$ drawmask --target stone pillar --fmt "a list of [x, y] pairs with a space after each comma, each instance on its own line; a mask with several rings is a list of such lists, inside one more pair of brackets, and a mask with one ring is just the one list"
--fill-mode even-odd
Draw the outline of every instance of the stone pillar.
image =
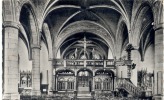
[[132, 70], [131, 71], [131, 78], [130, 78], [132, 82], [136, 87], [137, 85], [137, 68], [141, 67], [140, 66], [140, 63], [141, 61], [139, 52], [137, 50], [133, 50], [132, 53], [132, 61], [135, 65], [136, 63], [136, 68]]
[[53, 87], [53, 67], [52, 60], [49, 60], [50, 66], [48, 76], [49, 74], [48, 78], [49, 76], [48, 89], [49, 90], [48, 93], [50, 95], [54, 94], [53, 93], [52, 91]]
[[40, 46], [38, 45], [32, 45], [32, 57], [33, 55], [32, 60], [32, 95], [40, 95]]
[[163, 24], [159, 25], [155, 27], [154, 26], [155, 34], [155, 53], [154, 58], [155, 56], [155, 61], [154, 76], [154, 81], [155, 79], [154, 86], [154, 96], [155, 100], [162, 100], [163, 90], [163, 61], [164, 63], [163, 54], [163, 50], [164, 52], [163, 45], [164, 47], [163, 43], [164, 39], [163, 41], [163, 35], [164, 27], [163, 29], [162, 25]]
[[4, 71], [4, 88], [3, 99], [11, 100], [20, 99], [20, 97], [18, 91], [18, 80], [19, 82], [18, 78], [19, 74], [18, 73], [18, 24], [14, 22], [5, 22], [3, 23], [4, 29], [3, 28], [4, 36], [4, 56], [3, 54], [4, 58], [3, 60], [4, 66], [3, 65]]

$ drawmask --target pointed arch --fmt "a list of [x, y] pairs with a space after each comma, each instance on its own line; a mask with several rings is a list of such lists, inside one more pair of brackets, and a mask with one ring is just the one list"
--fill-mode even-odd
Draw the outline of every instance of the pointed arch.
[[[139, 6], [134, 18], [134, 20], [132, 24], [132, 31], [131, 31], [133, 38], [132, 36], [133, 42], [132, 44], [135, 46], [139, 46], [139, 44], [140, 38], [142, 34], [141, 35], [142, 31], [142, 27], [146, 27], [143, 25], [146, 25], [145, 20], [149, 23], [152, 23], [154, 21], [154, 17], [152, 9], [152, 5], [148, 2], [146, 2], [148, 1], [144, 2]], [[146, 15], [146, 13], [150, 13], [149, 17], [150, 16], [153, 16], [151, 18], [153, 19], [145, 19], [145, 17], [148, 17], [148, 15]], [[139, 28], [136, 28], [137, 27]]]
[[22, 25], [26, 27], [28, 27], [29, 33], [26, 32], [27, 35], [31, 35], [29, 36], [30, 38], [30, 44], [35, 44], [39, 45], [40, 41], [40, 31], [38, 25], [38, 23], [36, 15], [35, 6], [29, 1], [27, 2], [23, 2], [20, 6], [20, 11], [19, 20]]
[[52, 59], [53, 58], [52, 49], [52, 39], [50, 31], [48, 26], [47, 23], [44, 23], [43, 26], [43, 33], [41, 33], [45, 36], [45, 40], [47, 44], [48, 53], [49, 55], [49, 59]]
[[116, 36], [116, 38], [115, 38], [117, 46], [116, 47], [116, 51], [115, 55], [116, 53], [118, 57], [121, 57], [122, 53], [124, 49], [127, 44], [127, 42], [128, 44], [130, 40], [129, 39], [129, 34], [126, 23], [125, 23], [123, 19], [120, 19], [119, 23], [118, 24]]

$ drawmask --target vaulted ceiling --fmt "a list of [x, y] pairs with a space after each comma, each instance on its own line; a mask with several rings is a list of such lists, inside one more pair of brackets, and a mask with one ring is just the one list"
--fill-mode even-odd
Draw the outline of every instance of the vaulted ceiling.
[[[67, 26], [68, 25], [77, 21], [86, 20], [92, 21], [97, 23], [101, 25], [110, 32], [114, 39], [117, 28], [117, 25], [119, 20], [122, 15], [124, 19], [128, 18], [129, 15], [130, 17], [131, 11], [126, 11], [122, 2], [113, 0], [102, 0], [98, 2], [95, 0], [60, 0], [53, 5], [52, 6], [53, 0], [49, 2], [48, 7], [52, 5], [49, 9], [47, 8], [46, 12], [45, 16], [46, 14], [45, 22], [47, 22], [49, 26], [52, 33], [54, 33], [53, 36], [53, 37], [59, 34], [61, 30]], [[132, 7], [132, 1], [130, 0], [130, 1], [128, 0], [128, 2], [126, 2], [127, 6], [126, 7]], [[129, 8], [131, 9], [133, 8]], [[128, 13], [130, 14], [127, 14]]]
[[[101, 48], [102, 52], [108, 54], [108, 50], [111, 49], [113, 56], [121, 56], [122, 51], [128, 43], [133, 43], [137, 46], [139, 46], [139, 50], [142, 51], [147, 48], [147, 46], [153, 41], [151, 32], [152, 24], [154, 20], [151, 5], [148, 1], [128, 0], [31, 0], [31, 1], [38, 11], [36, 15], [41, 23], [41, 24], [46, 23], [50, 34], [51, 42], [53, 48], [57, 48], [57, 50], [61, 49], [61, 54], [70, 49], [71, 51], [73, 47], [77, 48], [77, 41], [85, 36], [81, 34], [88, 34], [88, 40], [93, 41], [95, 46]], [[48, 48], [48, 42], [44, 28], [43, 29], [42, 33], [42, 37], [47, 43]], [[27, 22], [20, 19], [23, 24]], [[72, 47], [69, 46], [72, 45]]]
[[[75, 27], [69, 27], [71, 25], [74, 23], [79, 22], [79, 24], [81, 24], [80, 22], [85, 20], [87, 23], [87, 21], [96, 23], [97, 25], [106, 30], [108, 35], [110, 38], [107, 38], [106, 41], [102, 38], [101, 39], [98, 35], [96, 36], [97, 40], [96, 41], [95, 36], [91, 35], [88, 35], [90, 40], [92, 40], [99, 48], [103, 48], [98, 52], [103, 52], [107, 53], [104, 55], [108, 55], [108, 49], [113, 48], [114, 48], [114, 43], [116, 36], [117, 28], [120, 18], [126, 22], [124, 23], [128, 23], [127, 18], [129, 21], [129, 17], [131, 14], [131, 10], [127, 11], [126, 12], [126, 8], [128, 9], [132, 9], [132, 5], [133, 1], [122, 2], [115, 0], [102, 0], [98, 2], [95, 0], [68, 0], [59, 0], [54, 3], [54, 1], [52, 0], [47, 5], [45, 12], [44, 11], [45, 17], [45, 23], [47, 23], [49, 27], [52, 39], [52, 41], [56, 42], [55, 37], [60, 37], [60, 35], [64, 32], [61, 30], [64, 30], [68, 28], [68, 27], [77, 30]], [[66, 52], [65, 48], [69, 45], [67, 44], [72, 44], [76, 45], [76, 46], [71, 46], [77, 48], [77, 46], [76, 42], [78, 41], [76, 40], [83, 38], [83, 36], [79, 35], [73, 35], [71, 40], [66, 39], [66, 41], [62, 43], [59, 43], [61, 48], [61, 52], [65, 51]], [[85, 34], [89, 33], [96, 34], [92, 31], [90, 32], [86, 32], [85, 28], [83, 28], [77, 33], [85, 33]], [[110, 41], [110, 44], [101, 45], [100, 42], [104, 43], [108, 41]], [[87, 25], [82, 25], [84, 26], [92, 28], [90, 26], [86, 24]], [[123, 42], [129, 38], [124, 38]], [[79, 30], [81, 27], [83, 26], [79, 26]], [[124, 29], [127, 30], [129, 29]], [[66, 37], [69, 38], [71, 37]]]

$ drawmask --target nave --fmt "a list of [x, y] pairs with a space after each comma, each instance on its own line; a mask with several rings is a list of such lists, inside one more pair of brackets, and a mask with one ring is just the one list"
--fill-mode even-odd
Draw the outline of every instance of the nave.
[[50, 100], [118, 100], [122, 99], [139, 100], [162, 100], [163, 98], [163, 55], [163, 22], [163, 0], [2, 0], [2, 48], [2, 88], [3, 100]]

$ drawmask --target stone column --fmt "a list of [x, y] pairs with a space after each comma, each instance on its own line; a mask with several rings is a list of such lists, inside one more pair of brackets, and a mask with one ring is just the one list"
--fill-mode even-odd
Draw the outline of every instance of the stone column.
[[137, 85], [137, 68], [141, 67], [140, 66], [140, 61], [141, 61], [139, 52], [137, 50], [133, 50], [132, 53], [132, 60], [134, 61], [132, 61], [135, 65], [136, 63], [136, 68], [132, 70], [131, 71], [131, 78], [130, 78], [132, 82], [136, 87]]
[[18, 24], [14, 22], [5, 22], [3, 23], [4, 29], [3, 28], [4, 39], [3, 37], [4, 41], [4, 52], [3, 57], [4, 57], [3, 61], [4, 67], [3, 65], [4, 71], [4, 88], [3, 99], [12, 100], [19, 99], [20, 97], [18, 91], [18, 74], [19, 76], [18, 71]]
[[155, 33], [155, 53], [154, 58], [155, 56], [155, 61], [154, 76], [154, 81], [155, 79], [154, 88], [154, 96], [155, 100], [162, 100], [163, 90], [163, 61], [164, 63], [163, 56], [163, 50], [164, 52], [163, 45], [164, 47], [163, 43], [164, 39], [163, 41], [163, 34], [164, 28], [162, 27], [162, 23], [161, 25], [158, 25], [154, 27]]
[[48, 89], [49, 90], [48, 93], [50, 95], [54, 94], [53, 93], [52, 91], [53, 87], [53, 68], [54, 70], [53, 65], [53, 60], [51, 59], [49, 60], [50, 66], [49, 71], [48, 76], [49, 74], [48, 78], [49, 76]]
[[32, 95], [40, 95], [40, 46], [38, 45], [34, 45], [33, 43], [32, 48], [32, 57], [33, 55], [32, 60]]

